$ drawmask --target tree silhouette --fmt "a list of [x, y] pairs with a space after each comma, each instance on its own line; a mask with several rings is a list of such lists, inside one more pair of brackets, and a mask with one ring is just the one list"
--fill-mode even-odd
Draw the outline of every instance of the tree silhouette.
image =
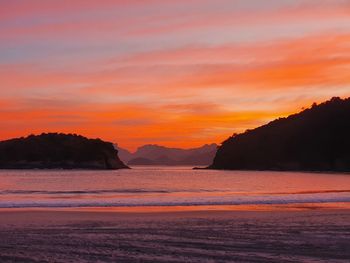
[[210, 167], [216, 169], [270, 170], [300, 170], [323, 171], [350, 171], [350, 99], [343, 100], [337, 97], [335, 97], [324, 103], [318, 105], [314, 103], [311, 108], [285, 118], [281, 118], [271, 122], [268, 124], [227, 139], [218, 150], [213, 163]]

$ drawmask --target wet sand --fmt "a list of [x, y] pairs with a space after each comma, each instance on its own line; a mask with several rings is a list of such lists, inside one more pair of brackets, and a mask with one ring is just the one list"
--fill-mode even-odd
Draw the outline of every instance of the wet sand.
[[0, 210], [0, 262], [350, 262], [350, 209], [328, 209], [313, 207], [295, 207], [291, 209], [276, 208], [271, 210], [263, 209], [256, 211], [222, 211], [218, 210], [190, 211], [133, 211], [78, 210], [74, 211], [60, 210]]

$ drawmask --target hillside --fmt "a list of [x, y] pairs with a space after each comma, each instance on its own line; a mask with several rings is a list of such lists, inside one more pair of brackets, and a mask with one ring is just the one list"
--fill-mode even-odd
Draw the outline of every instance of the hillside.
[[90, 139], [77, 135], [70, 135], [53, 133], [43, 134], [37, 136], [33, 135], [23, 138], [13, 139], [0, 142], [0, 169], [118, 169], [127, 167], [118, 157], [118, 152], [111, 143], [105, 142], [99, 139]]
[[217, 144], [211, 144], [196, 148], [188, 149], [172, 148], [156, 145], [146, 145], [138, 148], [135, 153], [131, 153], [121, 148], [118, 148], [120, 155], [121, 160], [130, 165], [209, 165], [212, 161], [215, 155], [217, 148]]
[[215, 169], [252, 170], [295, 170], [318, 171], [350, 171], [350, 99], [335, 98], [319, 105], [314, 104], [311, 108], [285, 118], [278, 119], [268, 124], [253, 130], [246, 131], [245, 133], [233, 136], [223, 142], [219, 148], [212, 164], [209, 168]]

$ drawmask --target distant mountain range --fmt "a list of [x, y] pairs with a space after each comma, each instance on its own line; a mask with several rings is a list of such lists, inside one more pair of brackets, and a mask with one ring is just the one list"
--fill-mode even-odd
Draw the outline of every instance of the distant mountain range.
[[122, 148], [117, 147], [119, 154], [121, 160], [129, 165], [207, 165], [211, 164], [215, 155], [217, 148], [217, 144], [212, 144], [208, 145], [205, 145], [201, 147], [189, 149], [171, 148], [155, 145], [146, 145], [138, 148], [136, 152], [132, 153]]
[[128, 168], [118, 157], [118, 153], [112, 143], [106, 142], [99, 139], [89, 139], [80, 135], [55, 133], [44, 133], [40, 135], [32, 135], [25, 137], [8, 140], [0, 142], [0, 169], [115, 169]]
[[242, 134], [234, 135], [226, 140], [219, 148], [212, 164], [209, 168], [216, 169], [249, 170], [293, 170], [316, 171], [350, 171], [350, 99], [333, 98], [329, 101], [323, 103], [319, 105], [314, 104], [311, 108], [285, 118], [281, 118], [253, 130], [249, 130]]

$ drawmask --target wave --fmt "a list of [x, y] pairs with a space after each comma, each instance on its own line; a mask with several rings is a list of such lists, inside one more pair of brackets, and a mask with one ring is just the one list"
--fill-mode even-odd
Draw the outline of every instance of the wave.
[[296, 198], [263, 198], [261, 195], [259, 198], [251, 199], [245, 199], [241, 198], [228, 200], [202, 200], [198, 199], [188, 200], [172, 200], [164, 201], [156, 200], [158, 201], [148, 200], [106, 200], [81, 200], [77, 199], [69, 200], [57, 200], [23, 201], [25, 200], [17, 201], [0, 201], [0, 208], [58, 208], [91, 207], [139, 207], [158, 206], [162, 207], [169, 206], [203, 206], [226, 205], [276, 205], [291, 204], [314, 203], [320, 204], [321, 203], [343, 203], [350, 202], [350, 195], [344, 196], [329, 196], [321, 198], [319, 196]]
[[303, 194], [315, 194], [332, 193], [350, 193], [350, 190], [318, 190], [316, 191], [305, 191], [287, 192], [283, 192], [267, 193], [265, 194], [278, 195], [282, 195]]
[[205, 189], [191, 190], [163, 190], [141, 189], [108, 189], [106, 190], [71, 190], [62, 191], [36, 190], [8, 190], [0, 191], [0, 195], [73, 195], [105, 194], [139, 194], [146, 193], [153, 194], [151, 193], [158, 194], [183, 193], [222, 193], [229, 194], [252, 195], [289, 195], [312, 194], [339, 193], [350, 193], [350, 190], [329, 190], [307, 191], [283, 192], [236, 192], [221, 190], [209, 190]]
[[60, 191], [54, 190], [56, 191], [42, 190], [8, 190], [0, 191], [0, 195], [32, 195], [30, 194], [39, 195], [60, 195], [81, 194], [81, 195], [88, 194], [123, 194], [127, 193], [134, 194], [150, 193], [159, 194], [182, 193], [201, 193], [222, 192], [226, 192], [221, 190], [207, 190], [203, 189], [193, 190], [163, 190], [141, 189], [108, 189], [106, 190], [70, 190]]
[[136, 193], [134, 194], [141, 193], [171, 193], [171, 191], [163, 190], [154, 190], [134, 189], [127, 189], [123, 190], [82, 190], [62, 191], [58, 191], [36, 190], [10, 190], [0, 191], [0, 195], [17, 194], [19, 195], [24, 194], [24, 195], [31, 194], [46, 195], [50, 195], [81, 194], [95, 194], [116, 193]]

